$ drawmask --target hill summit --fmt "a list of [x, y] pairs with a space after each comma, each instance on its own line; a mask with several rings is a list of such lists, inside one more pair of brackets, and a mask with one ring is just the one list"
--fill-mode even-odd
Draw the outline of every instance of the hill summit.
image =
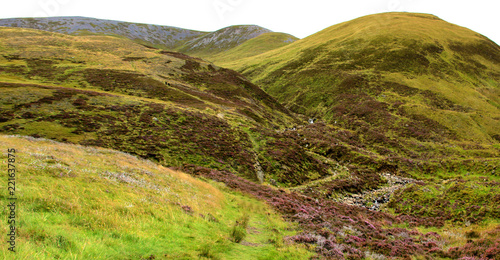
[[317, 117], [353, 130], [368, 128], [380, 133], [386, 133], [387, 137], [405, 136], [422, 140], [445, 138], [491, 144], [499, 142], [500, 116], [500, 47], [486, 37], [470, 30], [444, 21], [433, 15], [408, 13], [384, 13], [360, 18], [333, 26], [308, 37], [281, 48], [267, 52], [262, 55], [225, 63], [225, 65], [238, 70], [261, 86], [269, 93], [295, 112]]

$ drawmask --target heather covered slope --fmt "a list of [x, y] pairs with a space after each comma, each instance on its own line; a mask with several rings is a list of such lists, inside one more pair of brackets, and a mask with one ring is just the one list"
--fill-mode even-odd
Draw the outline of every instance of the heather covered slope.
[[[388, 214], [334, 202], [330, 199], [310, 197], [254, 183], [228, 172], [186, 164], [182, 169], [198, 178], [193, 178], [181, 172], [114, 150], [65, 144], [43, 139], [2, 135], [0, 145], [3, 151], [11, 150], [11, 156], [4, 152], [0, 156], [4, 160], [15, 154], [18, 183], [16, 197], [20, 206], [16, 211], [21, 221], [17, 222], [17, 253], [13, 254], [3, 247], [0, 252], [4, 259], [26, 259], [34, 256], [38, 259], [68, 258], [103, 259], [139, 258], [146, 259], [191, 259], [195, 258], [250, 259], [310, 259], [316, 252], [316, 259], [363, 259], [391, 257], [398, 260], [414, 256], [436, 259], [480, 256], [484, 259], [493, 259], [500, 251], [498, 244], [500, 233], [494, 222], [479, 225], [474, 223], [466, 228], [443, 226], [443, 219], [434, 217], [392, 216]], [[5, 224], [1, 230], [8, 232]], [[7, 200], [4, 193], [1, 200]]]
[[244, 130], [255, 127], [279, 127], [296, 121], [287, 110], [256, 86], [237, 73], [182, 54], [143, 47], [130, 41], [107, 36], [71, 36], [28, 29], [1, 28], [0, 82], [2, 95], [1, 101], [0, 128], [4, 133], [32, 135], [77, 143], [98, 145], [136, 154], [171, 166], [191, 163], [234, 170], [255, 180], [254, 166], [256, 159], [251, 140]]
[[105, 91], [172, 102], [183, 106], [203, 109], [208, 108], [217, 109], [223, 106], [229, 111], [243, 110], [257, 118], [277, 112], [287, 114], [288, 112], [258, 87], [248, 81], [236, 72], [215, 66], [202, 60], [179, 53], [144, 47], [130, 41], [107, 36], [82, 36], [78, 37], [27, 29], [4, 28], [0, 29], [2, 52], [2, 70], [4, 82], [23, 83], [42, 83]]
[[424, 162], [454, 157], [493, 158], [498, 157], [500, 118], [500, 47], [485, 37], [465, 28], [448, 23], [432, 15], [404, 13], [386, 13], [363, 17], [330, 27], [320, 32], [286, 46], [255, 56], [224, 64], [241, 72], [290, 109], [295, 112], [322, 119], [334, 127], [327, 131], [334, 139], [343, 138], [335, 129], [345, 129], [353, 136], [352, 143], [358, 150], [372, 158], [405, 157], [410, 164], [416, 164], [420, 158]]

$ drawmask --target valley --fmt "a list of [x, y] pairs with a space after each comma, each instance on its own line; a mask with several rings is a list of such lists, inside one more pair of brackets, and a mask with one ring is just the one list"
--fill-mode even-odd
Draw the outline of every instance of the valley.
[[[77, 17], [0, 19], [0, 134], [2, 152], [12, 147], [20, 151], [20, 216], [24, 217], [18, 228], [19, 260], [34, 254], [40, 259], [197, 259], [498, 259], [500, 248], [500, 47], [484, 36], [431, 15], [398, 12], [370, 15], [332, 26], [303, 39], [252, 25], [231, 26], [214, 32]], [[0, 252], [6, 260], [9, 253], [3, 246]], [[0, 228], [7, 234], [7, 225]]]

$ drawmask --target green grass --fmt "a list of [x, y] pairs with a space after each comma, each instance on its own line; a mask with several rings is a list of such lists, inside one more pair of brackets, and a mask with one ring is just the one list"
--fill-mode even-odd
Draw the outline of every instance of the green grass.
[[[447, 128], [457, 132], [460, 138], [483, 143], [492, 143], [492, 136], [500, 126], [497, 119], [500, 112], [493, 101], [498, 99], [498, 77], [500, 48], [484, 37], [470, 30], [446, 22], [432, 15], [404, 13], [386, 13], [362, 17], [348, 22], [332, 26], [308, 37], [278, 49], [268, 51], [260, 55], [229, 61], [223, 64], [241, 72], [263, 87], [266, 91], [293, 111], [322, 118], [330, 122], [338, 119], [335, 106], [340, 102], [339, 94], [356, 93], [352, 88], [357, 89], [373, 97], [380, 95], [382, 91], [386, 91], [385, 95], [399, 94], [397, 98], [385, 102], [401, 101], [403, 97], [408, 97], [404, 103], [415, 113], [435, 120]], [[404, 89], [388, 89], [386, 82], [395, 83], [413, 89], [414, 94], [408, 92]], [[353, 77], [360, 77], [370, 82], [365, 85], [355, 81], [349, 81]], [[445, 107], [443, 101], [457, 106]], [[488, 93], [488, 99], [484, 98], [483, 93]], [[424, 91], [424, 96], [416, 93]], [[352, 89], [346, 90], [344, 85]]]
[[455, 223], [459, 225], [474, 223], [481, 223], [485, 221], [499, 221], [500, 211], [498, 204], [500, 189], [499, 183], [500, 177], [497, 175], [486, 174], [463, 169], [455, 171], [438, 170], [427, 176], [424, 175], [420, 178], [427, 178], [427, 183], [423, 185], [414, 184], [398, 191], [389, 204], [389, 207], [395, 209], [395, 213], [429, 217], [439, 217], [451, 223]]
[[[213, 259], [305, 259], [312, 255], [297, 245], [283, 243], [282, 236], [293, 235], [295, 228], [290, 224], [286, 223], [264, 203], [231, 191], [220, 184], [204, 182], [144, 160], [117, 151], [63, 144], [51, 141], [23, 137], [1, 136], [2, 163], [6, 161], [8, 148], [16, 148], [17, 186], [16, 192], [18, 206], [17, 215], [17, 253], [13, 254], [2, 247], [0, 254], [4, 259], [141, 259], [153, 255], [158, 259], [191, 259], [203, 256]], [[241, 220], [242, 216], [248, 216], [243, 240], [236, 243], [231, 240], [231, 233], [236, 221]], [[7, 197], [5, 190], [1, 195], [5, 205]], [[2, 224], [1, 231], [6, 234], [7, 226]], [[276, 242], [276, 234], [281, 236]], [[6, 217], [4, 210], [1, 219]]]
[[265, 33], [254, 38], [250, 39], [235, 47], [221, 53], [210, 53], [202, 57], [208, 60], [219, 66], [226, 67], [226, 63], [230, 63], [237, 60], [258, 55], [274, 49], [282, 47], [292, 43], [299, 39], [291, 35], [282, 33], [269, 32], [271, 33]]
[[[448, 224], [440, 228], [432, 227], [418, 227], [418, 231], [422, 232], [423, 234], [431, 232], [435, 232], [441, 236], [439, 243], [440, 247], [447, 250], [453, 247], [458, 247], [463, 246], [469, 242], [473, 241], [479, 237], [488, 237], [493, 240], [498, 238], [498, 234], [497, 236], [493, 236], [486, 234], [490, 231], [496, 230], [500, 224], [499, 220], [489, 220], [483, 222], [479, 224], [472, 224], [468, 226], [460, 226], [452, 225]], [[476, 236], [471, 237], [471, 234], [476, 234]]]

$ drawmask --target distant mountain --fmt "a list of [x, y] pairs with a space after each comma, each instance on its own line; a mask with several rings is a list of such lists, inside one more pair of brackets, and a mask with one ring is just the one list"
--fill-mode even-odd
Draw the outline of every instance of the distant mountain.
[[[144, 45], [168, 50], [177, 51], [194, 56], [200, 56], [204, 57], [226, 51], [262, 34], [271, 32], [270, 30], [254, 25], [244, 25], [232, 26], [213, 32], [204, 32], [173, 27], [148, 24], [134, 23], [100, 19], [81, 17], [50, 17], [48, 18], [22, 18], [0, 19], [0, 26], [26, 28], [55, 32], [72, 35], [107, 35], [127, 38]], [[291, 35], [289, 42], [293, 42], [296, 38]]]
[[48, 18], [22, 18], [0, 19], [0, 26], [28, 28], [73, 35], [87, 35], [91, 34], [106, 35], [125, 37], [143, 44], [169, 49], [176, 49], [186, 42], [205, 35], [209, 32], [204, 32], [179, 28], [175, 27], [146, 24], [134, 23], [82, 17], [50, 17]]

